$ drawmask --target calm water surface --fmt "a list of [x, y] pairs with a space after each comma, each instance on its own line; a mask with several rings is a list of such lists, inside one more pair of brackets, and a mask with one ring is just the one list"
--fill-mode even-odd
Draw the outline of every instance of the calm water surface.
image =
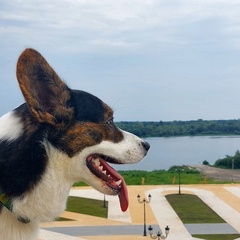
[[166, 170], [173, 165], [200, 164], [206, 159], [212, 165], [218, 159], [223, 158], [227, 155], [234, 155], [237, 150], [240, 150], [240, 136], [198, 136], [194, 137], [179, 137], [157, 138], [146, 138], [145, 140], [150, 143], [151, 147], [147, 156], [140, 162], [136, 164], [124, 165], [114, 165], [114, 168], [118, 170], [145, 170], [149, 171], [159, 169], [164, 169]]

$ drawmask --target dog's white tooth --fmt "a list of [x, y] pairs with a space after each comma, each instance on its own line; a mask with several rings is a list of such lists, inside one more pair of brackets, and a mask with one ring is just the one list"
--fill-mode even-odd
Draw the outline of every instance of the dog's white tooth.
[[97, 167], [100, 166], [100, 162], [98, 158], [93, 160], [94, 163]]
[[102, 172], [103, 169], [103, 166], [99, 166], [99, 168]]
[[111, 178], [111, 175], [109, 173], [108, 177]]
[[103, 171], [101, 172], [106, 175], [106, 170], [105, 170]]
[[121, 178], [120, 180], [116, 181], [116, 183], [119, 187], [122, 182]]

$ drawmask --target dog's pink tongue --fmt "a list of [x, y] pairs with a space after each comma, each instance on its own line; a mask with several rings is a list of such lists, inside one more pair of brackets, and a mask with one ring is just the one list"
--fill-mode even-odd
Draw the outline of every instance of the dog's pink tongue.
[[[121, 209], [124, 213], [128, 208], [129, 202], [127, 188], [124, 178], [113, 168], [103, 160], [100, 157], [99, 160], [101, 161], [101, 165], [105, 168], [104, 169], [108, 171], [108, 172], [112, 177], [109, 181], [110, 185], [112, 185], [117, 188], [120, 187], [119, 188], [120, 193], [119, 191], [118, 195], [120, 203]], [[118, 185], [117, 186], [116, 181], [119, 182], [117, 181], [121, 180], [121, 183], [119, 187]]]
[[123, 178], [122, 177], [121, 189], [120, 193], [118, 195], [120, 203], [121, 209], [124, 213], [128, 208], [129, 202], [127, 189], [126, 184]]

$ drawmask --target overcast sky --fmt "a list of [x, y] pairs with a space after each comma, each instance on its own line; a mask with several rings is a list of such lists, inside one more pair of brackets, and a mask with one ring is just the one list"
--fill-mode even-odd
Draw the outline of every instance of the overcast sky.
[[0, 0], [0, 97], [1, 104], [0, 116], [18, 106], [24, 101], [16, 80], [15, 73], [17, 58], [25, 48], [32, 47], [39, 51], [71, 88], [87, 91], [99, 97], [115, 110], [115, 121], [160, 121], [208, 119], [240, 119], [240, 0], [134, 0], [4, 0]]

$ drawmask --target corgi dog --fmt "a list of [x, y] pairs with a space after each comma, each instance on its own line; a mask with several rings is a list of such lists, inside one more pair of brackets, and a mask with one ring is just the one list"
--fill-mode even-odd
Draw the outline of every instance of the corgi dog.
[[113, 110], [106, 104], [98, 98], [86, 92], [69, 88], [60, 78], [40, 53], [33, 49], [25, 49], [18, 59], [16, 72], [18, 83], [26, 102], [0, 118], [0, 240], [28, 240], [37, 239], [38, 230], [40, 222], [51, 221], [64, 211], [70, 189], [74, 182], [83, 181], [105, 194], [112, 195], [118, 195], [122, 211], [126, 211], [128, 207], [128, 201], [127, 188], [123, 177], [108, 164], [127, 164], [139, 162], [148, 152], [150, 145], [136, 136], [120, 129], [115, 126], [113, 120]]

